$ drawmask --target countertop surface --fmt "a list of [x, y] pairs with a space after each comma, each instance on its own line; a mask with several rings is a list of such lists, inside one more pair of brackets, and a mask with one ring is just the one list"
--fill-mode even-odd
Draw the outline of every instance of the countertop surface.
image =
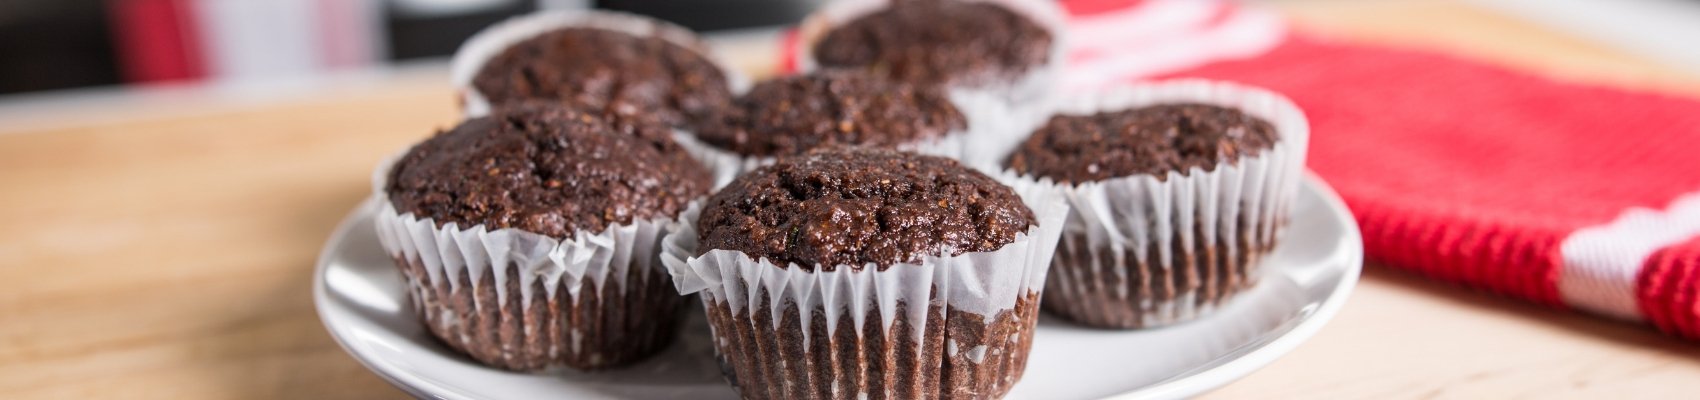
[[[154, 94], [41, 107], [0, 124], [0, 282], [0, 398], [126, 398], [149, 399], [256, 398], [400, 398], [404, 396], [343, 352], [322, 328], [311, 303], [310, 281], [315, 258], [335, 224], [369, 193], [368, 173], [379, 159], [452, 123], [458, 115], [441, 69], [378, 75], [278, 100], [254, 101], [191, 93]], [[1372, 265], [1343, 311], [1313, 339], [1266, 368], [1213, 394], [1212, 398], [1531, 398], [1575, 397], [1678, 398], [1700, 391], [1700, 354], [1695, 345], [1661, 335], [1650, 328], [1557, 311], [1438, 284]], [[1569, 80], [1622, 86], [1700, 97], [1700, 77], [1452, 1], [1403, 0], [1369, 1], [1271, 1], [1302, 29], [1359, 41], [1431, 49]]]

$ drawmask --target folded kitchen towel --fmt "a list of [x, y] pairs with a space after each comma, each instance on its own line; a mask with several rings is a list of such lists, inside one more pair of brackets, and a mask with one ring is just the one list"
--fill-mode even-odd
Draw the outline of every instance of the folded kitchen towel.
[[[1360, 222], [1370, 260], [1438, 279], [1545, 304], [1630, 320], [1646, 320], [1669, 333], [1700, 340], [1700, 157], [1700, 100], [1571, 84], [1437, 54], [1337, 43], [1285, 32], [1278, 20], [1258, 11], [1213, 2], [1097, 0], [1074, 6], [1077, 42], [1089, 47], [1073, 52], [1077, 77], [1075, 87], [1090, 87], [1121, 80], [1185, 76], [1230, 80], [1266, 87], [1287, 94], [1308, 113], [1313, 125], [1310, 167], [1338, 190]], [[1162, 40], [1124, 35], [1140, 20], [1170, 21]], [[1130, 44], [1118, 46], [1116, 28]]]
[[1370, 259], [1445, 280], [1551, 305], [1564, 306], [1632, 320], [1646, 319], [1669, 331], [1700, 338], [1695, 298], [1696, 237], [1700, 237], [1700, 101], [1563, 83], [1439, 55], [1329, 43], [1292, 36], [1269, 53], [1250, 60], [1219, 63], [1173, 74], [1238, 81], [1270, 88], [1292, 97], [1313, 120], [1312, 168], [1339, 190], [1360, 222]]
[[1197, 77], [1235, 81], [1269, 88], [1290, 96], [1310, 116], [1313, 131], [1309, 167], [1335, 187], [1350, 206], [1363, 231], [1367, 256], [1378, 264], [1537, 303], [1652, 324], [1671, 334], [1700, 340], [1700, 104], [1694, 99], [1566, 83], [1439, 54], [1339, 43], [1292, 33], [1274, 13], [1220, 2], [1185, 0], [1072, 0], [1064, 3], [1070, 11], [1071, 51], [1067, 89], [1084, 90], [1132, 80]]

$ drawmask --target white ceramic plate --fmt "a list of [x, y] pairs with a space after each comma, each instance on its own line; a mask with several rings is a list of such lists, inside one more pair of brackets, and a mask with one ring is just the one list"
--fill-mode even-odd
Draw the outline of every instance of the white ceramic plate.
[[[1084, 329], [1050, 317], [1041, 317], [1026, 374], [1008, 397], [1013, 399], [1178, 398], [1198, 394], [1240, 378], [1283, 355], [1314, 334], [1341, 307], [1358, 278], [1362, 262], [1361, 238], [1351, 216], [1336, 195], [1319, 179], [1307, 177], [1286, 238], [1265, 262], [1262, 284], [1205, 319], [1167, 328], [1130, 332]], [[594, 374], [567, 372], [520, 374], [483, 367], [435, 342], [415, 319], [401, 286], [401, 276], [377, 242], [371, 220], [372, 205], [369, 200], [351, 214], [331, 237], [318, 262], [314, 292], [319, 315], [333, 337], [360, 362], [400, 388], [420, 397], [452, 399], [536, 399], [549, 398], [728, 399], [737, 397], [723, 381], [714, 361], [702, 312], [694, 312], [680, 341], [653, 359], [620, 371]]]

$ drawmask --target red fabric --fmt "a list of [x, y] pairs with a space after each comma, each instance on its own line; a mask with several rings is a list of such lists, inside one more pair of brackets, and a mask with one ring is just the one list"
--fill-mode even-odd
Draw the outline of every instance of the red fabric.
[[369, 61], [365, 41], [371, 33], [364, 31], [360, 19], [366, 17], [359, 14], [359, 8], [367, 6], [345, 0], [315, 0], [312, 7], [315, 13], [319, 31], [317, 37], [320, 60], [325, 68], [344, 68], [361, 66]]
[[1700, 340], [1700, 237], [1688, 242], [1659, 251], [1650, 257], [1638, 277], [1636, 296], [1643, 312], [1650, 322], [1665, 332], [1691, 339]]
[[190, 8], [189, 0], [117, 0], [108, 3], [115, 34], [115, 41], [125, 79], [131, 82], [147, 82], [180, 80], [204, 77], [207, 73]]
[[782, 73], [796, 73], [800, 68], [796, 59], [799, 43], [801, 39], [800, 35], [797, 30], [791, 29], [784, 32], [781, 36], [781, 53], [778, 59], [778, 71]]
[[1147, 0], [1068, 0], [1060, 2], [1063, 7], [1069, 14], [1077, 16], [1083, 16], [1122, 10], [1129, 8], [1139, 6]]
[[1217, 26], [1227, 21], [1231, 17], [1241, 10], [1241, 7], [1227, 6], [1216, 7], [1211, 16], [1206, 22], [1204, 26]]
[[1700, 145], [1700, 101], [1563, 83], [1437, 54], [1333, 43], [1297, 35], [1267, 55], [1248, 60], [1218, 63], [1172, 75], [1230, 80], [1266, 87], [1284, 93], [1304, 109], [1314, 125], [1309, 165], [1340, 192], [1360, 221], [1370, 259], [1445, 280], [1556, 306], [1563, 304], [1557, 290], [1560, 240], [1579, 227], [1606, 223], [1632, 205], [1660, 209], [1679, 194], [1700, 189], [1700, 157], [1693, 150]]

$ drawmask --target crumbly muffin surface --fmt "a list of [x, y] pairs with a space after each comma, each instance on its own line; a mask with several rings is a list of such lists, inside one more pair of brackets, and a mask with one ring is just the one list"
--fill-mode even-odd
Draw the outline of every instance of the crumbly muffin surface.
[[758, 84], [747, 94], [738, 98], [711, 123], [704, 124], [697, 133], [700, 139], [717, 147], [750, 156], [794, 155], [818, 146], [835, 144], [892, 147], [941, 137], [949, 133], [966, 129], [967, 121], [940, 88], [916, 86], [853, 71], [822, 71], [813, 74], [780, 78]]
[[615, 109], [623, 113], [645, 112], [654, 113], [671, 126], [686, 127], [699, 118], [707, 118], [712, 111], [725, 105], [732, 98], [727, 78], [718, 66], [694, 50], [679, 46], [658, 37], [640, 37], [620, 32], [589, 28], [568, 28], [545, 33], [515, 44], [486, 62], [473, 79], [472, 85], [493, 105], [529, 99], [548, 99], [597, 108]]
[[1050, 33], [1036, 22], [1002, 6], [983, 2], [941, 1], [897, 1], [891, 6], [856, 19], [830, 30], [812, 49], [814, 57], [822, 67], [859, 68], [896, 79], [920, 84], [953, 84], [975, 86], [1011, 79], [1045, 63], [1054, 41]]
[[818, 149], [742, 175], [710, 198], [696, 226], [700, 253], [715, 249], [737, 250], [757, 259], [766, 259], [780, 266], [795, 262], [799, 268], [832, 270], [839, 265], [863, 266], [872, 263], [882, 270], [895, 264], [918, 262], [923, 256], [997, 250], [1036, 223], [1034, 215], [1013, 190], [980, 173], [946, 158], [870, 148], [831, 147]]
[[1058, 115], [1033, 133], [1007, 160], [1006, 166], [1018, 172], [1074, 183], [1096, 181], [1150, 173], [1163, 179], [1169, 171], [1186, 172], [1198, 167], [1211, 172], [1219, 165], [1255, 155], [1271, 148], [1279, 138], [1275, 128], [1268, 122], [1234, 109], [1202, 104], [1172, 104], [1088, 115]]
[[385, 190], [392, 205], [400, 212], [431, 219], [440, 225], [453, 222], [464, 228], [482, 224], [488, 229], [515, 228], [559, 238], [569, 237], [578, 230], [600, 232], [612, 224], [626, 224], [635, 219], [673, 218], [691, 201], [707, 194], [711, 180], [706, 171], [667, 137], [648, 137], [619, 130], [596, 113], [561, 107], [529, 106], [497, 108], [491, 116], [470, 119], [415, 146], [392, 167]]

